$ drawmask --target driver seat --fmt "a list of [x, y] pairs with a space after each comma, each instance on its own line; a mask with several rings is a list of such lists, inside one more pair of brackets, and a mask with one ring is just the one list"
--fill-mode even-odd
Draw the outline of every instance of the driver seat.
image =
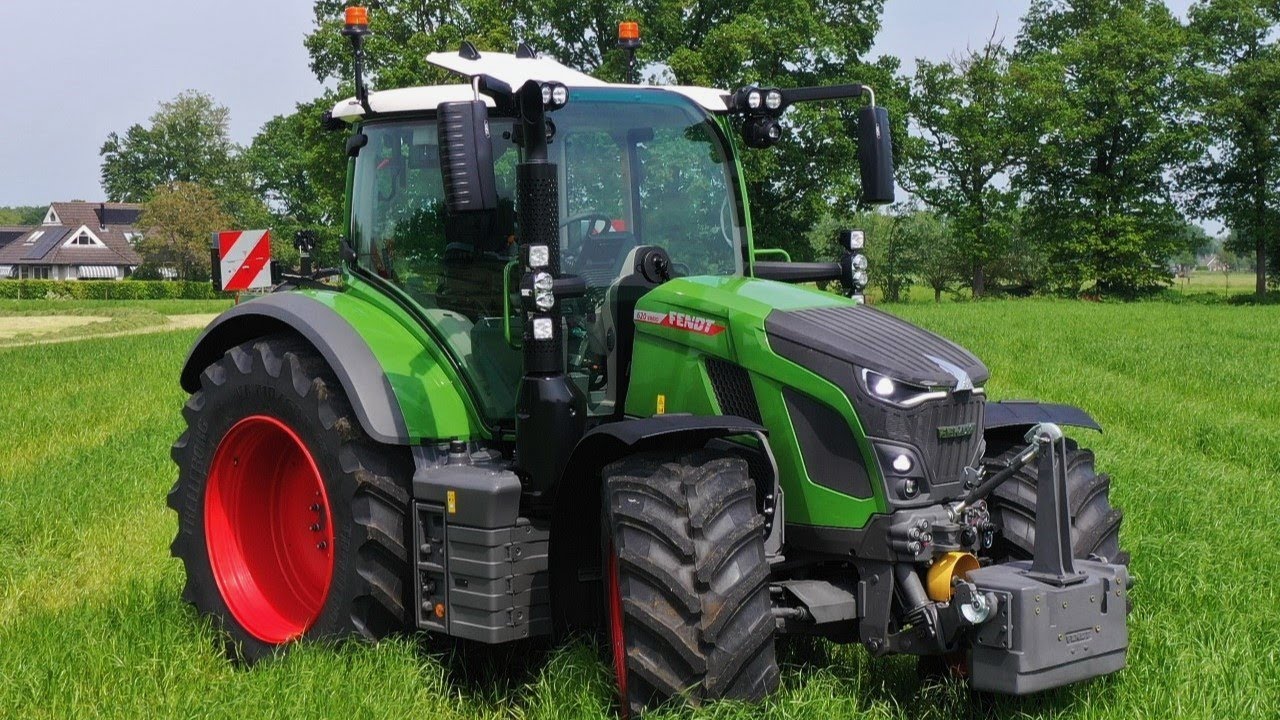
[[636, 247], [637, 241], [633, 233], [623, 232], [607, 232], [589, 236], [585, 239], [572, 268], [566, 268], [565, 271], [577, 275], [583, 279], [588, 287], [602, 287], [610, 285], [618, 278], [622, 265], [630, 251]]

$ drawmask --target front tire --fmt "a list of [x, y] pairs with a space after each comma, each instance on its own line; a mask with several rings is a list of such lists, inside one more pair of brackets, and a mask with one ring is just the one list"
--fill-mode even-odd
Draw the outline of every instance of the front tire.
[[182, 561], [187, 575], [182, 597], [226, 632], [228, 656], [247, 661], [259, 660], [296, 639], [378, 638], [408, 626], [410, 527], [408, 523], [410, 460], [402, 449], [376, 445], [362, 430], [341, 387], [323, 360], [301, 339], [276, 335], [234, 347], [201, 373], [201, 387], [183, 407], [187, 428], [171, 449], [180, 474], [167, 502], [178, 513], [178, 531], [170, 550]]
[[[1110, 478], [1106, 473], [1096, 473], [1094, 455], [1091, 450], [1079, 447], [1074, 440], [1067, 439], [1065, 460], [1074, 557], [1087, 559], [1094, 556], [1104, 558], [1113, 563], [1128, 564], [1129, 555], [1119, 548], [1119, 531], [1123, 517], [1122, 511], [1112, 506], [1109, 499]], [[994, 490], [988, 501], [997, 536], [992, 553], [996, 560], [1013, 559], [1030, 559], [1034, 553], [1038, 472], [1036, 463], [1031, 463]], [[996, 469], [1006, 466], [1019, 452], [1015, 447], [987, 461]]]
[[768, 590], [770, 572], [764, 549], [763, 521], [756, 507], [755, 488], [743, 459], [702, 450], [683, 455], [646, 453], [624, 459], [605, 468], [604, 517], [605, 586], [610, 645], [623, 715], [634, 715], [677, 696], [695, 705], [722, 697], [756, 702], [777, 688], [779, 675], [774, 648], [774, 624]]

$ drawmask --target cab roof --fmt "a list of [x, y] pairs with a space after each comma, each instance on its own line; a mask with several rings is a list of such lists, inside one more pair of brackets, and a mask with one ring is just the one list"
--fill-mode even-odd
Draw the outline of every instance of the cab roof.
[[[432, 64], [470, 79], [485, 74], [516, 88], [531, 80], [542, 82], [557, 82], [572, 88], [599, 87], [631, 88], [674, 93], [685, 97], [711, 113], [724, 113], [729, 111], [730, 94], [722, 90], [692, 86], [645, 86], [608, 83], [563, 65], [551, 58], [540, 56], [529, 57], [495, 52], [478, 53], [476, 57], [468, 57], [458, 53], [437, 52], [428, 55], [427, 60]], [[475, 99], [475, 93], [469, 83], [392, 89], [370, 93], [369, 104], [375, 113], [397, 113], [419, 111], [433, 111], [443, 102], [469, 101]], [[338, 103], [331, 112], [334, 118], [356, 123], [366, 113], [356, 98], [349, 98]], [[480, 95], [487, 105], [494, 106], [493, 99]]]

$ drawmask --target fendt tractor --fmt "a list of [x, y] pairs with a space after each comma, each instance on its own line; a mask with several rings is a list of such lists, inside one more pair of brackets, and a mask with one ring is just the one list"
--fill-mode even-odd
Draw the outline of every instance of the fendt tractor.
[[[808, 636], [861, 645], [873, 656], [912, 654], [965, 677], [975, 691], [1027, 694], [1111, 673], [1125, 665], [1130, 578], [1117, 538], [1121, 519], [1091, 453], [1063, 435], [1063, 425], [1099, 429], [1086, 412], [1062, 405], [987, 400], [988, 369], [970, 351], [862, 302], [868, 273], [861, 232], [845, 231], [840, 262], [795, 263], [754, 236], [740, 153], [766, 149], [783, 137], [783, 113], [797, 103], [848, 102], [865, 204], [891, 203], [894, 185], [888, 116], [867, 85], [737, 89], [607, 83], [562, 65], [522, 44], [514, 55], [463, 48], [429, 55], [429, 63], [466, 79], [458, 84], [370, 92], [363, 77], [367, 14], [351, 7], [344, 32], [352, 41], [357, 95], [333, 108], [328, 126], [348, 135], [347, 221], [340, 268], [283, 276], [278, 286], [220, 315], [195, 342], [181, 372], [187, 428], [171, 451], [181, 472], [168, 501], [179, 517], [173, 552], [186, 566], [185, 598], [224, 630], [230, 656], [252, 662], [297, 641], [422, 631], [490, 645], [536, 638], [597, 637], [612, 665], [624, 716], [668, 701], [759, 700], [778, 687], [778, 638]], [[620, 43], [635, 61], [636, 25], [623, 22]]]

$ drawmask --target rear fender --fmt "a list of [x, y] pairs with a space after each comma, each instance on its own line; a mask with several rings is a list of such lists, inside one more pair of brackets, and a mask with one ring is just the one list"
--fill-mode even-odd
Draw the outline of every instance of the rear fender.
[[[301, 336], [322, 356], [341, 384], [363, 429], [374, 441], [405, 446], [432, 439], [467, 438], [477, 434], [468, 403], [454, 386], [441, 380], [444, 370], [423, 347], [423, 343], [392, 318], [367, 303], [343, 294], [327, 291], [277, 292], [239, 305], [219, 316], [207, 327], [190, 350], [180, 376], [181, 385], [189, 394], [200, 390], [200, 373], [230, 348], [266, 335], [286, 333]], [[391, 373], [375, 353], [370, 336], [379, 344], [405, 352], [419, 351], [413, 357], [414, 373]]]

